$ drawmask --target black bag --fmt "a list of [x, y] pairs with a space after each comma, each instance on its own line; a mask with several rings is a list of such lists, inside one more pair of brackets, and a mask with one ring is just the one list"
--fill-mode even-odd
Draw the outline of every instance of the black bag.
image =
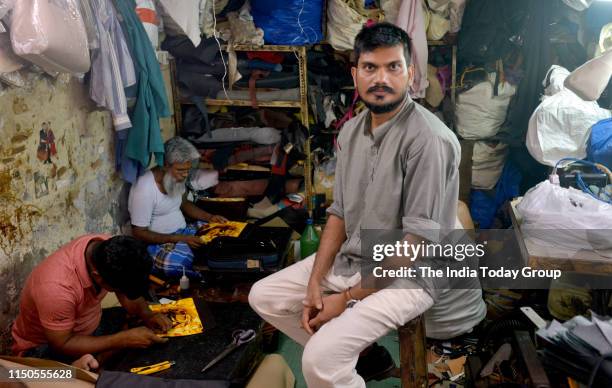
[[470, 0], [466, 6], [458, 41], [458, 60], [462, 67], [470, 64], [477, 65], [483, 65], [504, 57], [515, 47], [521, 44], [520, 33], [526, 19], [529, 0], [500, 1], [480, 0]]
[[224, 270], [257, 271], [276, 268], [281, 264], [281, 260], [285, 256], [292, 232], [291, 228], [273, 227], [263, 227], [249, 223], [238, 237], [219, 236], [199, 250], [196, 255], [199, 260], [205, 259], [210, 269]]

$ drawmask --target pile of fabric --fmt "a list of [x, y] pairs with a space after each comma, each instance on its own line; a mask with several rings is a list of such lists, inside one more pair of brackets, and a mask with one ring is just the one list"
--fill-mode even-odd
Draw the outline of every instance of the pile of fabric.
[[[257, 218], [266, 216], [282, 207], [286, 195], [298, 193], [301, 188], [304, 173], [296, 161], [304, 159], [303, 148], [306, 137], [306, 131], [297, 120], [278, 111], [262, 110], [258, 114], [237, 110], [228, 111], [225, 107], [211, 114], [210, 123], [214, 129], [199, 135], [191, 137], [191, 141], [198, 147], [201, 155], [200, 167], [218, 172], [218, 183], [204, 192], [199, 193], [200, 197], [242, 198], [256, 204], [257, 208], [264, 208], [264, 212], [249, 212], [250, 216]], [[296, 207], [304, 206], [303, 196], [297, 200]], [[186, 125], [194, 125], [191, 121]], [[192, 121], [197, 125], [197, 119]]]
[[427, 40], [442, 40], [448, 32], [455, 34], [460, 30], [466, 0], [410, 0], [406, 1], [390, 0], [380, 0], [380, 8], [365, 6], [364, 2], [349, 0], [330, 0], [327, 7], [327, 39], [336, 50], [352, 50], [354, 38], [364, 24], [370, 21], [386, 21], [395, 24], [405, 30], [411, 38], [412, 63], [415, 68], [415, 80], [411, 89], [411, 95], [415, 98], [423, 98], [428, 85], [428, 45]]

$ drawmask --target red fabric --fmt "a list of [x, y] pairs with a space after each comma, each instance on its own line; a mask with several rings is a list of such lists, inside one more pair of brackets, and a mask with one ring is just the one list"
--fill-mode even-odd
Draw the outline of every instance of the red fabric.
[[357, 90], [355, 90], [352, 103], [351, 104], [348, 110], [344, 116], [338, 121], [334, 124], [334, 125], [337, 130], [341, 129], [345, 122], [349, 120], [354, 117], [354, 112], [355, 106], [359, 98], [359, 95]]
[[257, 101], [256, 90], [256, 82], [258, 79], [262, 79], [268, 76], [271, 73], [268, 71], [255, 69], [251, 71], [250, 79], [248, 83], [249, 87], [249, 94], [251, 102], [251, 106], [254, 108], [258, 107]]
[[284, 59], [284, 55], [282, 53], [276, 52], [255, 51], [251, 51], [247, 53], [248, 59], [259, 59], [269, 63], [278, 64], [282, 63]]
[[88, 244], [92, 239], [105, 240], [111, 236], [100, 234], [92, 234], [80, 237], [65, 245], [45, 259], [35, 268], [27, 279], [20, 298], [20, 312], [12, 328], [12, 334], [14, 341], [13, 352], [18, 355], [30, 348], [47, 343], [44, 333], [44, 329], [61, 331], [70, 330], [74, 333], [82, 335], [91, 335], [99, 324], [101, 317], [101, 301], [107, 293], [104, 289], [97, 295], [87, 269], [85, 261], [85, 251]]
[[283, 152], [283, 158], [281, 163], [279, 166], [275, 165], [272, 166], [271, 171], [272, 174], [284, 176], [286, 174], [287, 170], [287, 164], [288, 156], [287, 154]]

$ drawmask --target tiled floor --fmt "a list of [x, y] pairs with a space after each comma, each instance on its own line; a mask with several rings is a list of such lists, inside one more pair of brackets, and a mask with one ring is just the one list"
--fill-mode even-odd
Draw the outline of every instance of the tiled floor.
[[[301, 372], [301, 365], [302, 347], [287, 337], [281, 334], [279, 345], [278, 353], [282, 355], [292, 370], [296, 378], [296, 384], [295, 388], [307, 388]], [[392, 355], [396, 364], [399, 365], [399, 346], [396, 332], [393, 332], [388, 335], [380, 339], [378, 343], [386, 347]], [[390, 378], [382, 381], [374, 381], [366, 383], [368, 388], [400, 388], [400, 383], [398, 378]]]

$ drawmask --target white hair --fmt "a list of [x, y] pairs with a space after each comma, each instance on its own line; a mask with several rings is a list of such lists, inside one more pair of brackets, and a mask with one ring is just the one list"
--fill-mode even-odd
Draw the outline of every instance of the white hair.
[[199, 159], [200, 155], [198, 151], [195, 146], [185, 139], [180, 137], [175, 137], [170, 139], [164, 144], [165, 154], [164, 158], [166, 162], [170, 165], [176, 163], [184, 163]]

